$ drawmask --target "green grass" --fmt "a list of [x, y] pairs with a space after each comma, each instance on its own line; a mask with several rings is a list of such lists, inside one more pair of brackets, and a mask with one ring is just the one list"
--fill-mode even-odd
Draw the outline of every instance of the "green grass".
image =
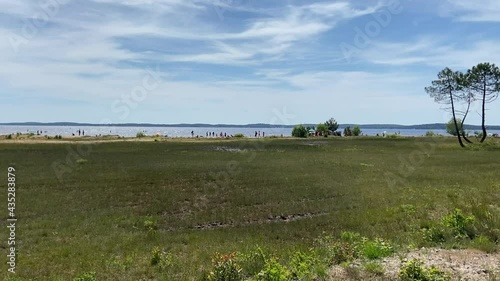
[[[343, 231], [354, 231], [371, 238], [381, 237], [397, 245], [418, 243], [420, 228], [431, 224], [456, 208], [474, 216], [478, 224], [488, 224], [482, 233], [489, 238], [476, 243], [491, 250], [491, 245], [483, 241], [495, 241], [500, 229], [500, 151], [494, 146], [463, 151], [452, 138], [363, 138], [278, 139], [210, 141], [115, 142], [93, 145], [91, 154], [69, 160], [71, 171], [65, 174], [59, 183], [51, 164], [67, 160], [68, 148], [78, 150], [78, 144], [0, 144], [1, 190], [7, 190], [6, 170], [9, 165], [16, 166], [17, 188], [17, 243], [18, 256], [17, 273], [19, 277], [43, 280], [70, 280], [88, 272], [95, 272], [97, 280], [197, 280], [211, 267], [211, 257], [216, 252], [248, 251], [258, 246], [287, 261], [295, 249], [307, 250], [317, 238], [326, 235], [338, 235]], [[158, 247], [170, 258], [168, 266], [160, 267], [151, 265], [152, 251]], [[7, 264], [2, 262], [0, 278], [7, 278]], [[2, 191], [0, 201], [7, 202], [7, 193]], [[0, 240], [6, 242], [7, 232], [2, 230]]]

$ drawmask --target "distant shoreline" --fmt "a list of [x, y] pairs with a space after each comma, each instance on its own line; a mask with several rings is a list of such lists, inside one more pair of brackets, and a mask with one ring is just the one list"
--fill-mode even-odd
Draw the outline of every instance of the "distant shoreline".
[[[89, 123], [67, 122], [10, 122], [8, 123], [0, 123], [0, 126], [74, 126], [83, 127], [87, 126], [102, 127], [172, 127], [213, 128], [292, 128], [296, 125], [280, 125], [259, 123], [242, 125], [234, 124], [205, 124], [199, 123], [187, 124], [162, 124], [140, 123], [101, 124]], [[359, 124], [360, 127], [366, 129], [407, 129], [430, 130], [443, 130], [447, 125], [443, 123], [434, 123], [432, 124], [406, 125], [390, 124]], [[469, 125], [467, 124], [463, 127], [467, 130], [480, 130], [482, 126], [476, 125]], [[500, 130], [500, 125], [495, 125], [491, 126], [487, 126], [487, 129], [494, 130]], [[356, 124], [339, 124], [339, 128], [352, 127]], [[305, 126], [316, 126], [316, 124], [302, 124]]]

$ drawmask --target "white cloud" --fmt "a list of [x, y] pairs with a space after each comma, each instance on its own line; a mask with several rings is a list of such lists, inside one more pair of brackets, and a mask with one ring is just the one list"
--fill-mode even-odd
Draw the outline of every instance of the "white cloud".
[[473, 1], [467, 0], [447, 0], [446, 3], [449, 4], [443, 7], [443, 13], [449, 14], [456, 17], [461, 21], [472, 22], [479, 22], [483, 21], [488, 22], [500, 22], [500, 1], [496, 0], [477, 0]]
[[452, 43], [448, 42], [443, 38], [439, 39], [429, 37], [415, 40], [409, 42], [399, 43], [395, 43], [379, 42], [374, 44], [372, 48], [366, 50], [360, 53], [360, 58], [371, 63], [397, 66], [408, 65], [424, 65], [442, 67], [469, 68], [481, 62], [496, 62], [500, 61], [500, 40], [490, 39], [486, 39], [474, 41], [467, 45], [460, 43]]

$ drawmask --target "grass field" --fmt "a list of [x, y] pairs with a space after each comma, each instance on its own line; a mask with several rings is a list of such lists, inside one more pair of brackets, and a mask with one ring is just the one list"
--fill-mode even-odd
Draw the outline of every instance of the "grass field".
[[[3, 191], [7, 185], [6, 171], [9, 165], [16, 167], [17, 189], [17, 247], [18, 253], [17, 276], [24, 279], [51, 280], [69, 280], [85, 272], [95, 271], [98, 280], [198, 280], [210, 266], [214, 252], [251, 251], [256, 245], [286, 260], [292, 251], [313, 246], [315, 239], [326, 235], [337, 235], [342, 231], [354, 231], [368, 237], [381, 237], [401, 246], [419, 243], [414, 231], [457, 207], [483, 220], [483, 211], [493, 212], [493, 218], [484, 218], [492, 237], [500, 233], [500, 151], [493, 146], [463, 150], [450, 138], [403, 138], [391, 139], [362, 137], [354, 138], [287, 139], [196, 141], [187, 142], [167, 140], [144, 142], [119, 141], [92, 145], [90, 154], [77, 157], [67, 151], [81, 151], [87, 147], [77, 143], [0, 144], [0, 167], [3, 171], [0, 182]], [[157, 245], [173, 255], [172, 265], [165, 272], [151, 266], [151, 251]], [[8, 277], [6, 263], [2, 262], [0, 278]], [[7, 231], [1, 231], [0, 241], [7, 241]], [[2, 191], [0, 200], [7, 203], [7, 193]], [[53, 163], [66, 163], [64, 170], [58, 165], [54, 171]], [[1, 242], [2, 252], [7, 252], [7, 243]], [[5, 222], [7, 214], [6, 207], [2, 214]]]

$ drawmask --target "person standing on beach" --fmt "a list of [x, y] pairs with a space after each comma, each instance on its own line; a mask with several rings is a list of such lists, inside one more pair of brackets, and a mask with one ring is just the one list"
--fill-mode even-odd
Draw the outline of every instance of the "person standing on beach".
[[82, 132], [82, 136], [86, 135], [85, 134], [83, 129]]
[[80, 137], [81, 133], [80, 128], [78, 131], [78, 134]]

